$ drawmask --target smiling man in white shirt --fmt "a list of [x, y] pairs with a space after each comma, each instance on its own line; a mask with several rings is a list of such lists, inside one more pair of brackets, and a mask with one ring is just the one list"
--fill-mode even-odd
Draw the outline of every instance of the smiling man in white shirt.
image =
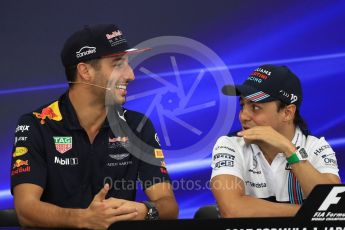
[[242, 85], [232, 86], [228, 85], [223, 88], [223, 94], [231, 96], [240, 96], [240, 102], [241, 108], [239, 118], [243, 129], [234, 136], [223, 136], [218, 139], [214, 147], [212, 157], [212, 174], [211, 179], [212, 191], [216, 199], [221, 216], [225, 218], [234, 217], [257, 217], [294, 216], [313, 188], [318, 184], [333, 184], [340, 183], [335, 153], [325, 139], [312, 136], [307, 131], [306, 126], [300, 114], [300, 108], [302, 100], [302, 88], [299, 78], [285, 66], [263, 65], [253, 71], [246, 81]]

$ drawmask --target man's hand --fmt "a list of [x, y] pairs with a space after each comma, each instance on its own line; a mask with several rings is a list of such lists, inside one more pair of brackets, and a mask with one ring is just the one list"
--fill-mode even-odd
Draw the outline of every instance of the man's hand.
[[130, 220], [135, 219], [138, 215], [138, 211], [135, 206], [125, 205], [125, 202], [108, 202], [109, 199], [105, 200], [106, 195], [109, 190], [109, 186], [107, 183], [100, 191], [99, 193], [95, 195], [94, 199], [84, 213], [83, 218], [81, 218], [81, 227], [85, 228], [98, 229], [105, 229], [109, 227], [113, 223], [119, 221]]
[[284, 136], [269, 126], [257, 126], [252, 128], [238, 132], [237, 135], [243, 137], [246, 143], [258, 143], [263, 142], [270, 145], [275, 148], [283, 152], [287, 158], [288, 157], [292, 155], [291, 154], [296, 150], [296, 147]]
[[148, 210], [145, 204], [143, 203], [125, 200], [123, 199], [119, 199], [111, 197], [110, 199], [104, 200], [104, 203], [110, 206], [119, 206], [130, 209], [134, 209], [137, 210], [138, 214], [134, 219], [137, 220], [145, 220]]

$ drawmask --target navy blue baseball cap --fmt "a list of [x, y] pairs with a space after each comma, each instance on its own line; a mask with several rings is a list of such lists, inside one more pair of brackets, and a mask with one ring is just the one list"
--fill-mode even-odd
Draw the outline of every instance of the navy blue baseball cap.
[[85, 26], [80, 30], [72, 34], [66, 41], [62, 50], [61, 55], [61, 59], [64, 66], [66, 67], [75, 65], [81, 62], [98, 58], [105, 57], [122, 55], [127, 53], [140, 52], [147, 50], [149, 48], [143, 49], [130, 48], [122, 32], [116, 25], [112, 24], [99, 24], [97, 25], [89, 26]]
[[225, 85], [222, 89], [223, 94], [231, 96], [241, 96], [249, 100], [254, 102], [263, 103], [276, 100], [280, 100], [286, 104], [295, 104], [298, 108], [301, 104], [302, 100], [302, 88], [301, 83], [299, 79], [288, 67], [284, 66], [279, 66], [268, 64], [259, 67], [252, 72], [242, 85]]

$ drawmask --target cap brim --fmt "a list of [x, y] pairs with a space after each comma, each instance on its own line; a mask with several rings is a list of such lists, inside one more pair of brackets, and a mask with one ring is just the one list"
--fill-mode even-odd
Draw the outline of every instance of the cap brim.
[[271, 101], [275, 100], [277, 100], [268, 94], [262, 91], [259, 91], [253, 87], [246, 85], [225, 85], [224, 87], [223, 85], [222, 91], [224, 95], [233, 96], [241, 96], [249, 100], [254, 102], [258, 102], [262, 103]]
[[224, 95], [231, 96], [238, 96], [242, 94], [237, 90], [237, 86], [233, 85], [226, 85], [222, 87], [222, 92]]
[[133, 49], [129, 49], [121, 52], [116, 53], [103, 56], [104, 57], [112, 57], [119, 56], [127, 54], [139, 53], [144, 52], [152, 49], [150, 48], [141, 48], [143, 49], [131, 48]]

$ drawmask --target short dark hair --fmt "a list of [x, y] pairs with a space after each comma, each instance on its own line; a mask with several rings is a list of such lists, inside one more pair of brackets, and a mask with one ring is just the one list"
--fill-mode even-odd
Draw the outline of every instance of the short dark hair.
[[[310, 134], [307, 123], [306, 122], [302, 116], [301, 117], [300, 109], [301, 108], [297, 107], [296, 108], [295, 116], [293, 121], [296, 126], [300, 127], [301, 131], [306, 135], [308, 135]], [[289, 105], [279, 100], [277, 100], [277, 110], [278, 112], [287, 106]]]
[[[72, 65], [74, 66], [69, 66], [65, 67], [65, 74], [68, 82], [74, 82], [76, 79], [76, 65]], [[69, 83], [69, 87], [70, 86], [73, 84]]]
[[[65, 74], [68, 82], [72, 82], [74, 82], [76, 79], [77, 65], [71, 65], [73, 66], [69, 66], [65, 67]], [[98, 57], [97, 59], [87, 60], [89, 61], [84, 61], [84, 63], [90, 64], [92, 67], [98, 70], [100, 68], [99, 61], [100, 60]], [[69, 83], [70, 88], [72, 85], [73, 84]]]

